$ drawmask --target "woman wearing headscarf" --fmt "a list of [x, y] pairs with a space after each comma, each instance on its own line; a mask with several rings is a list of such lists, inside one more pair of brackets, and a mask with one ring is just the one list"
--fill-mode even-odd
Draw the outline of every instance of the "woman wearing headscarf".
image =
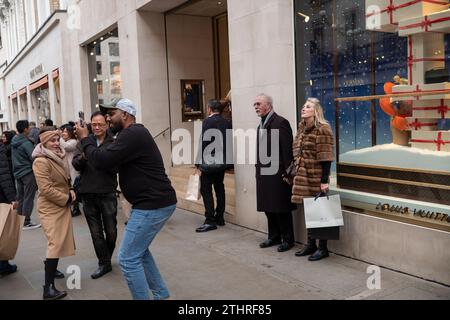
[[45, 282], [43, 294], [44, 300], [54, 300], [63, 298], [68, 294], [64, 291], [60, 291], [55, 288], [54, 281], [59, 259], [65, 257], [75, 255], [75, 243], [74, 239], [70, 206], [76, 199], [75, 192], [71, 189], [70, 182], [70, 174], [67, 162], [65, 158], [65, 151], [60, 148], [60, 133], [52, 128], [43, 128], [39, 135], [41, 143], [37, 145], [33, 153], [33, 169], [36, 179], [38, 187], [38, 210], [42, 226], [48, 241], [47, 252], [45, 264]]

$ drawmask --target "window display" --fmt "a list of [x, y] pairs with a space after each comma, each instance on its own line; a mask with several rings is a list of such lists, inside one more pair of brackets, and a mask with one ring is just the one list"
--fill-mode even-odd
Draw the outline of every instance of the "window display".
[[304, 101], [306, 97], [318, 97], [326, 111], [326, 117], [335, 127], [337, 165], [335, 169], [336, 190], [340, 190], [344, 205], [365, 213], [450, 231], [450, 93], [450, 36], [450, 13], [448, 1], [376, 0], [357, 1], [337, 0], [331, 1], [296, 2], [296, 29], [297, 81], [298, 103]]

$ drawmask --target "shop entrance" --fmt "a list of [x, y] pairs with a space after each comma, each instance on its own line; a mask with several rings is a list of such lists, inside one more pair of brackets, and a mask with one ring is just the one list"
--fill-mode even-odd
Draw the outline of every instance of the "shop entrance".
[[[208, 117], [206, 105], [209, 99], [220, 100], [224, 108], [223, 116], [232, 122], [231, 101], [230, 61], [228, 27], [227, 1], [207, 0], [191, 0], [166, 12], [165, 16], [167, 45], [168, 71], [170, 98], [170, 118], [172, 131], [181, 128], [190, 131], [192, 138], [192, 150], [196, 150], [195, 130], [199, 129], [195, 124]], [[193, 164], [179, 167], [172, 168], [171, 173], [172, 180], [178, 195], [180, 207], [185, 209], [203, 214], [205, 210], [202, 201], [194, 202], [184, 200], [184, 195], [189, 177], [193, 169]], [[226, 197], [226, 219], [233, 222], [235, 214], [235, 179], [233, 171], [228, 171], [225, 177]]]

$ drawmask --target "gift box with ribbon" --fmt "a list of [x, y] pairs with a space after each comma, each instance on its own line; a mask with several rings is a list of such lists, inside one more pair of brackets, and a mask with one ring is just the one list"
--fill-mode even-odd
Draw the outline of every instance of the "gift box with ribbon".
[[[443, 99], [446, 100], [450, 100], [450, 83], [440, 83], [436, 84], [427, 84], [405, 85], [399, 85], [393, 87], [393, 94], [408, 94], [408, 96], [402, 97], [395, 97], [395, 100], [439, 100]], [[425, 93], [427, 95], [422, 95]], [[439, 118], [438, 116], [435, 118]]]
[[439, 10], [441, 11], [418, 17], [411, 18], [399, 21], [399, 26], [398, 28], [400, 36], [406, 36], [428, 32], [435, 32], [450, 33], [450, 10]]
[[416, 18], [420, 18], [427, 15], [447, 9], [449, 2], [448, 0], [366, 0], [366, 28], [370, 30], [375, 30], [385, 32], [397, 32], [400, 21]]
[[434, 151], [446, 152], [450, 152], [450, 131], [412, 131], [412, 138], [410, 141], [412, 147]]
[[444, 119], [450, 119], [450, 100], [439, 99], [441, 100], [425, 100], [413, 101], [413, 107], [412, 109], [413, 113], [413, 117], [420, 118]]
[[420, 130], [429, 131], [434, 131], [438, 129], [438, 120], [434, 119], [414, 118], [406, 118], [408, 123], [408, 130], [416, 131]]

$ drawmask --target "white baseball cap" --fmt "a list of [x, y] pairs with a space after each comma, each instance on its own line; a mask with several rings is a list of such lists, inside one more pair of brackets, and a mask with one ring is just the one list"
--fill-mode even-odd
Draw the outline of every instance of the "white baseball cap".
[[100, 105], [100, 109], [118, 109], [122, 111], [126, 112], [134, 117], [136, 117], [137, 111], [137, 109], [133, 101], [129, 100], [130, 99], [118, 98], [120, 99], [115, 99], [110, 102], [111, 103]]

